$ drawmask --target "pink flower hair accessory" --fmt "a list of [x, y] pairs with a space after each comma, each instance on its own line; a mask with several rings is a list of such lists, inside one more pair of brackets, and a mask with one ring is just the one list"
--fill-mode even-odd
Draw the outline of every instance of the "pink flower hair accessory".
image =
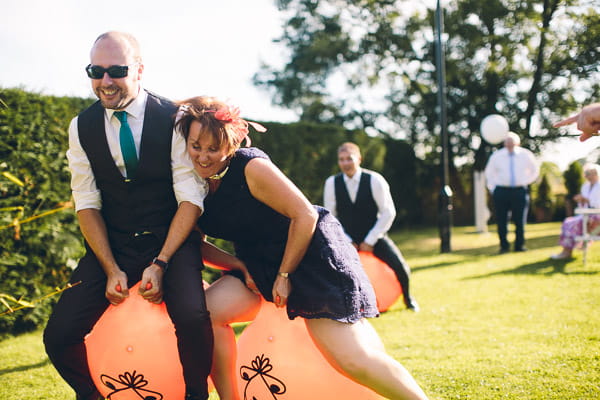
[[217, 110], [207, 110], [205, 111], [214, 113], [214, 117], [218, 120], [231, 125], [230, 128], [237, 136], [240, 143], [246, 140], [246, 147], [250, 146], [251, 141], [248, 135], [249, 131], [248, 126], [252, 126], [257, 132], [266, 132], [266, 128], [260, 124], [252, 121], [248, 121], [241, 118], [239, 107], [227, 106]]

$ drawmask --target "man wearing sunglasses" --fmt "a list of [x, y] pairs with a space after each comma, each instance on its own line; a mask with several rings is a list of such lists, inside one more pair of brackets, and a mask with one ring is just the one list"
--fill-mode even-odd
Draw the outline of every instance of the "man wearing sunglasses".
[[127, 33], [109, 32], [99, 36], [92, 47], [90, 64], [85, 68], [98, 101], [74, 118], [69, 129], [69, 149], [67, 154], [72, 175], [72, 188], [77, 214], [87, 251], [72, 275], [71, 282], [82, 282], [64, 292], [54, 309], [44, 333], [46, 351], [59, 373], [75, 391], [78, 400], [97, 400], [102, 398], [94, 385], [88, 368], [84, 339], [108, 306], [121, 304], [128, 296], [130, 287], [140, 281], [140, 293], [148, 302], [159, 303], [164, 300], [175, 327], [186, 390], [186, 400], [208, 399], [207, 381], [212, 359], [212, 331], [205, 301], [201, 272], [203, 265], [199, 250], [201, 239], [192, 229], [202, 210], [204, 193], [196, 180], [183, 137], [173, 131], [173, 117], [177, 109], [173, 103], [144, 90], [140, 84], [144, 67], [136, 39]]

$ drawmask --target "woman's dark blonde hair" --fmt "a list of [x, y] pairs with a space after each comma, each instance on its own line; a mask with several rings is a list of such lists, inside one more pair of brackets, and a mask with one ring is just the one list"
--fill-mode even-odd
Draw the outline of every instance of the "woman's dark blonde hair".
[[215, 118], [215, 112], [223, 108], [227, 108], [227, 104], [213, 97], [201, 96], [197, 96], [176, 103], [180, 106], [179, 117], [175, 123], [175, 129], [181, 133], [187, 141], [189, 136], [190, 127], [193, 121], [198, 121], [201, 126], [201, 133], [208, 134], [212, 137], [218, 148], [224, 148], [230, 157], [240, 146], [241, 142], [236, 134], [227, 126], [227, 122]]

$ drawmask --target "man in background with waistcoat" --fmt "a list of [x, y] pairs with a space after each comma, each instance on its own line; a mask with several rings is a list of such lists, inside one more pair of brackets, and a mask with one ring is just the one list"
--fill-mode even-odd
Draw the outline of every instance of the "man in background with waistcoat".
[[509, 132], [504, 142], [504, 147], [494, 152], [490, 157], [485, 169], [486, 184], [493, 198], [498, 233], [500, 244], [500, 253], [505, 253], [511, 250], [507, 238], [507, 230], [509, 212], [515, 225], [515, 232], [514, 251], [519, 252], [526, 251], [524, 232], [529, 202], [529, 185], [537, 179], [539, 174], [539, 165], [532, 152], [520, 146], [520, 138], [515, 132]]
[[69, 149], [67, 154], [72, 177], [71, 185], [80, 227], [85, 240], [86, 253], [72, 274], [71, 283], [82, 282], [63, 293], [55, 307], [44, 333], [44, 342], [50, 359], [62, 377], [75, 391], [78, 400], [97, 400], [102, 398], [94, 385], [88, 367], [84, 338], [110, 304], [119, 305], [130, 295], [129, 288], [141, 281], [140, 293], [148, 302], [159, 303], [164, 300], [175, 327], [179, 353], [186, 389], [186, 400], [203, 400], [208, 398], [207, 379], [211, 366], [213, 341], [209, 315], [206, 307], [201, 272], [203, 265], [199, 249], [201, 241], [199, 233], [191, 230], [202, 211], [204, 194], [194, 175], [192, 163], [187, 157], [185, 139], [173, 131], [173, 117], [178, 109], [173, 103], [144, 90], [140, 84], [144, 68], [138, 43], [132, 35], [119, 32], [108, 32], [97, 37], [90, 54], [91, 62], [86, 68], [93, 89], [99, 100], [72, 120], [69, 130]]
[[372, 253], [392, 268], [400, 282], [406, 307], [416, 312], [420, 310], [416, 301], [410, 295], [409, 284], [410, 270], [400, 251], [387, 234], [396, 215], [395, 208], [388, 184], [380, 174], [360, 167], [362, 159], [359, 147], [355, 143], [345, 142], [338, 149], [338, 165], [342, 172], [336, 175], [331, 176], [326, 180], [324, 190], [324, 207], [330, 210], [340, 221], [349, 238], [358, 250]]

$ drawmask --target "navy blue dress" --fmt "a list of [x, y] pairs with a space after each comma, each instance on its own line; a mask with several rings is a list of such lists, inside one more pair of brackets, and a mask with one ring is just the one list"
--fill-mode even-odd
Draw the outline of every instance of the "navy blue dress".
[[[378, 315], [374, 291], [361, 265], [358, 254], [345, 235], [340, 223], [327, 209], [316, 206], [319, 216], [315, 232], [304, 257], [290, 277], [292, 288], [287, 307], [288, 317], [293, 320], [297, 315], [304, 318], [328, 318], [343, 322], [355, 322], [364, 317], [373, 317]], [[287, 240], [289, 219], [253, 197], [249, 190], [244, 173], [245, 166], [254, 157], [269, 158], [262, 150], [255, 148], [242, 148], [237, 151], [232, 159], [228, 170], [216, 191], [205, 199], [205, 210], [198, 222], [199, 227], [209, 236], [232, 241], [237, 256], [245, 263], [259, 290], [265, 299], [272, 302], [272, 287], [278, 272]]]

